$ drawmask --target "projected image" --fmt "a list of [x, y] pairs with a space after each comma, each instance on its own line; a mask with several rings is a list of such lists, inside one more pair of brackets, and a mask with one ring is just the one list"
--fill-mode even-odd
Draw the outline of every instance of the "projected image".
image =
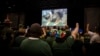
[[42, 26], [63, 26], [67, 25], [67, 9], [53, 9], [49, 10], [42, 10]]

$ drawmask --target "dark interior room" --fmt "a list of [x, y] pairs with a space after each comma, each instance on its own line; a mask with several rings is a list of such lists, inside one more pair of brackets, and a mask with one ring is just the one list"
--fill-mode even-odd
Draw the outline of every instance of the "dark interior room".
[[[8, 1], [4, 0], [0, 0], [0, 52], [1, 50], [0, 55], [9, 55], [16, 56], [20, 55], [33, 56], [91, 56], [89, 55], [95, 56], [100, 55], [99, 50], [100, 51], [100, 8], [97, 6], [100, 6], [100, 2], [96, 1], [78, 0], [40, 0], [10, 0]], [[6, 54], [3, 54], [4, 53]]]

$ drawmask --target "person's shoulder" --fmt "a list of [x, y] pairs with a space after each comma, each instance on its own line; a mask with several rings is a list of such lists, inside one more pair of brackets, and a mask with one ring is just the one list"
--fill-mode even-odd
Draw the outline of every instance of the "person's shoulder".
[[66, 40], [67, 41], [74, 41], [74, 37], [73, 36], [69, 36]]
[[49, 37], [46, 38], [46, 40], [53, 38], [49, 36]]
[[48, 44], [47, 42], [40, 39], [40, 43], [45, 45], [49, 45]]
[[71, 36], [69, 36], [67, 37], [73, 39], [75, 37]]
[[29, 41], [28, 40], [28, 38], [27, 38], [23, 40], [22, 43]]
[[100, 35], [96, 33], [95, 33], [93, 37], [96, 38], [100, 38]]

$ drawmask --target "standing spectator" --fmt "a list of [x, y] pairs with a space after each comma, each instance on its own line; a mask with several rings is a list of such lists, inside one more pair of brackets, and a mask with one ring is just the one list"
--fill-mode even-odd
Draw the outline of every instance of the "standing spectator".
[[28, 39], [23, 40], [23, 42], [22, 42], [20, 47], [23, 53], [24, 54], [28, 56], [32, 56], [30, 55], [35, 56], [52, 56], [51, 48], [50, 47], [47, 43], [40, 39], [40, 37], [42, 34], [42, 30], [41, 26], [37, 23], [35, 23], [31, 25], [30, 30], [30, 37], [26, 38]]

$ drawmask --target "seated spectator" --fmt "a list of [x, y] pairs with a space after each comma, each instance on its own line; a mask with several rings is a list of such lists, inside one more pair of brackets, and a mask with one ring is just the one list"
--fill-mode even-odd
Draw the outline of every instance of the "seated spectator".
[[16, 37], [14, 43], [15, 47], [19, 47], [22, 41], [26, 38], [25, 35], [25, 29], [19, 29], [18, 31], [19, 35], [20, 36]]
[[6, 22], [5, 20], [4, 24], [4, 28], [2, 30], [2, 37], [4, 42], [3, 43], [4, 47], [8, 48], [11, 47], [14, 39], [14, 33], [12, 28], [11, 27], [11, 22], [9, 21]]
[[77, 36], [77, 37], [72, 46], [73, 55], [76, 56], [83, 56], [83, 48], [84, 48], [82, 40], [81, 39], [80, 40], [81, 36]]
[[49, 45], [52, 46], [52, 44], [55, 39], [55, 34], [56, 33], [52, 32], [51, 31], [50, 36], [47, 37], [46, 40]]

